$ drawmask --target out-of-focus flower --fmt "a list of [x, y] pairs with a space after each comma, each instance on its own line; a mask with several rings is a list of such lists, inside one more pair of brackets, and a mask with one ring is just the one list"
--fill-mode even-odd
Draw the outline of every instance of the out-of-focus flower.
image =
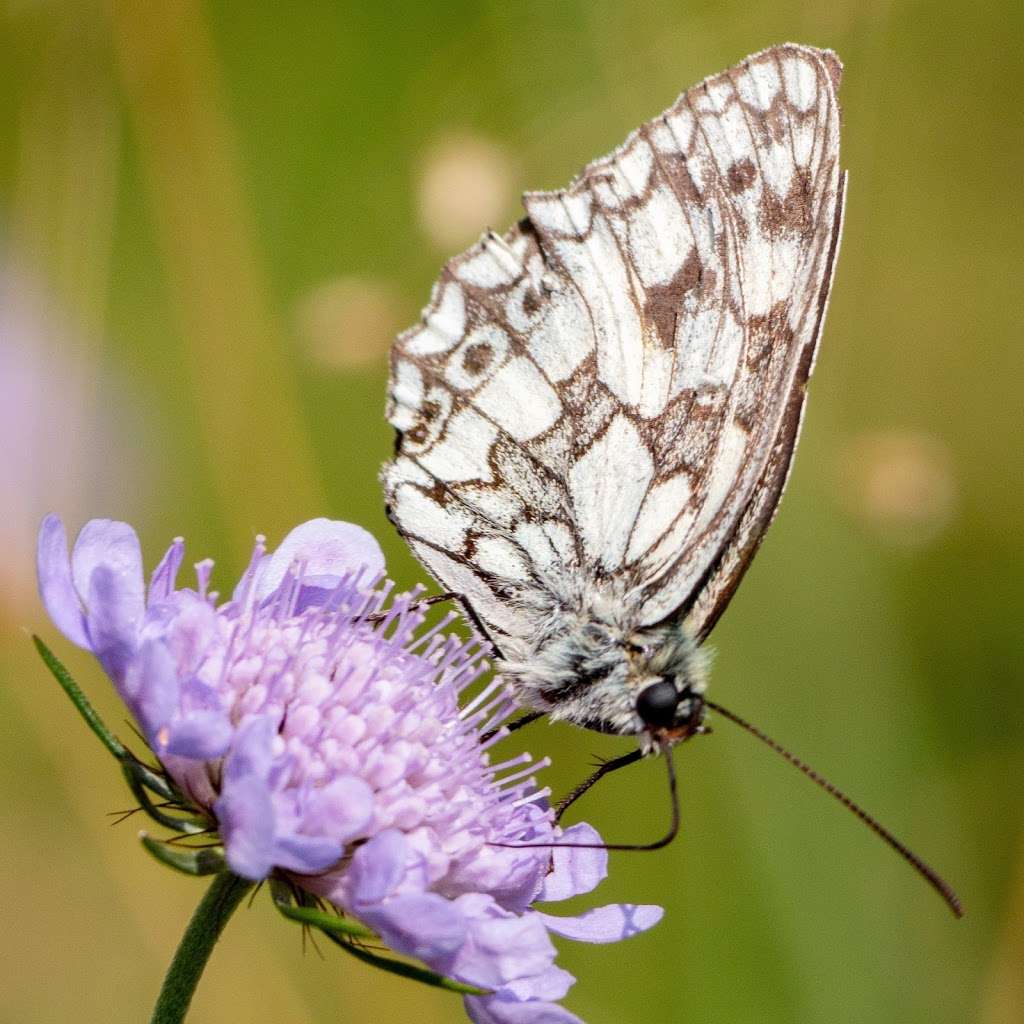
[[917, 547], [932, 542], [949, 524], [956, 509], [956, 480], [948, 447], [938, 438], [924, 433], [890, 431], [861, 436], [848, 446], [842, 459], [843, 484], [848, 503], [864, 524], [883, 539], [898, 546]]
[[447, 251], [467, 245], [478, 237], [481, 224], [501, 225], [510, 219], [511, 205], [515, 198], [513, 163], [504, 149], [488, 139], [475, 135], [464, 133], [437, 140], [426, 152], [418, 191], [420, 223], [427, 235], [438, 248]]
[[[500, 725], [514, 707], [498, 679], [460, 709], [459, 694], [482, 673], [485, 648], [442, 633], [450, 618], [423, 632], [417, 591], [389, 600], [382, 553], [370, 534], [355, 525], [316, 519], [295, 529], [272, 555], [258, 539], [250, 565], [229, 600], [221, 604], [209, 589], [212, 562], [199, 562], [195, 589], [176, 587], [185, 545], [174, 541], [145, 587], [139, 541], [128, 524], [95, 519], [82, 528], [70, 557], [63, 524], [51, 515], [40, 530], [38, 564], [41, 595], [53, 620], [69, 639], [97, 655], [172, 781], [219, 834], [230, 870], [250, 880], [282, 876], [370, 926], [394, 951], [420, 959], [435, 971], [492, 993], [466, 998], [469, 1016], [487, 1024], [574, 1021], [557, 1003], [575, 979], [557, 966], [549, 932], [588, 942], [612, 942], [651, 927], [662, 915], [656, 906], [611, 905], [571, 917], [551, 916], [533, 906], [588, 892], [605, 876], [604, 850], [498, 845], [557, 843], [562, 834], [531, 776], [539, 766], [526, 754], [492, 765], [486, 750], [506, 733]], [[564, 832], [565, 842], [600, 843], [590, 826], [580, 824]]]
[[[8, 553], [0, 568], [0, 616], [24, 622], [26, 608], [35, 602], [31, 552], [40, 517], [54, 503], [75, 510], [88, 509], [98, 496], [129, 505], [144, 488], [148, 428], [137, 397], [114, 370], [89, 356], [96, 345], [76, 331], [69, 317], [39, 277], [24, 269], [16, 253], [0, 255], [0, 436], [5, 440], [0, 466], [0, 549]], [[134, 445], [120, 448], [120, 458], [109, 459], [110, 449], [121, 436], [134, 438]]]
[[382, 361], [395, 334], [404, 326], [405, 312], [398, 289], [386, 279], [363, 276], [346, 276], [325, 282], [306, 294], [299, 304], [296, 315], [298, 326], [305, 338], [310, 356], [320, 364], [333, 369], [347, 369], [367, 366]]

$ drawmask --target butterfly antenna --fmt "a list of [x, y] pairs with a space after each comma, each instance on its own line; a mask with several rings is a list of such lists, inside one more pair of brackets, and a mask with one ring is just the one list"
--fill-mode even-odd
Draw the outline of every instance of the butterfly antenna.
[[965, 911], [957, 894], [945, 880], [871, 815], [837, 787], [822, 776], [807, 764], [761, 730], [735, 713], [704, 697], [704, 704], [759, 740], [777, 753], [822, 789], [846, 807], [910, 865], [941, 897], [955, 916], [960, 919]]

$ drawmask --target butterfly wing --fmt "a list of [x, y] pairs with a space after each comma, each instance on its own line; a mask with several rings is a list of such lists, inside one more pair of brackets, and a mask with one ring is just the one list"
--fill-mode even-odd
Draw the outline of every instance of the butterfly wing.
[[589, 165], [568, 189], [524, 195], [527, 218], [502, 238], [492, 234], [445, 266], [420, 325], [399, 337], [393, 350], [388, 417], [398, 431], [396, 457], [383, 474], [391, 517], [427, 567], [445, 586], [460, 593], [500, 646], [502, 636], [526, 637], [537, 627], [532, 607], [573, 600], [581, 586], [608, 587], [634, 610], [637, 626], [682, 613], [701, 637], [723, 609], [775, 511], [795, 444], [803, 398], [822, 321], [840, 229], [842, 178], [839, 168], [838, 60], [829, 52], [787, 44], [761, 53], [689, 90], [661, 116], [642, 126], [614, 153]]

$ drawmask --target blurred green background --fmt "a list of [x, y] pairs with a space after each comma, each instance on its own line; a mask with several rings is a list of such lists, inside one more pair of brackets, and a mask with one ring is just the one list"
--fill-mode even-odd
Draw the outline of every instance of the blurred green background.
[[[728, 724], [678, 751], [685, 834], [656, 855], [613, 854], [612, 875], [595, 897], [665, 903], [668, 915], [656, 930], [619, 947], [564, 946], [563, 963], [581, 979], [566, 1003], [591, 1024], [623, 1021], [1007, 1024], [1024, 1020], [1024, 695], [1021, 652], [1024, 469], [1021, 216], [1024, 7], [1016, 0], [980, 5], [841, 0], [834, 3], [640, 2], [390, 4], [108, 3], [8, 0], [0, 17], [0, 623], [3, 838], [0, 1021], [143, 1021], [202, 884], [161, 870], [137, 849], [134, 822], [111, 828], [107, 815], [130, 802], [111, 764], [34, 657], [25, 628], [43, 631], [114, 724], [125, 717], [97, 668], [60, 638], [36, 606], [32, 562], [35, 527], [45, 510], [59, 510], [74, 528], [95, 514], [136, 523], [150, 562], [180, 533], [193, 559], [215, 555], [221, 588], [230, 586], [258, 529], [275, 541], [294, 523], [323, 514], [355, 520], [379, 534], [403, 586], [423, 577], [385, 520], [375, 475], [392, 442], [382, 415], [387, 340], [416, 317], [443, 258], [516, 217], [521, 189], [558, 186], [695, 80], [787, 38], [835, 48], [846, 63], [844, 161], [851, 171], [845, 238], [801, 451], [780, 519], [716, 635], [712, 694], [776, 735], [863, 802], [960, 888], [969, 916], [957, 924], [928, 889], [853, 818]], [[375, 973], [331, 950], [321, 959], [261, 900], [233, 920], [195, 1002], [191, 1021], [459, 1021], [458, 999]], [[578, 809], [611, 839], [655, 836], [667, 817], [661, 770], [648, 763], [609, 781]], [[628, 750], [627, 742], [537, 725], [524, 734], [532, 751], [556, 756], [548, 781], [560, 792], [579, 778], [593, 755]]]

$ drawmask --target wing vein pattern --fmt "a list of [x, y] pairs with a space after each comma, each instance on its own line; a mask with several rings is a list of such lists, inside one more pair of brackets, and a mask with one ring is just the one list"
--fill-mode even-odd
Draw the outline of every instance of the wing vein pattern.
[[638, 128], [611, 155], [592, 161], [567, 189], [524, 195], [526, 217], [502, 237], [491, 232], [445, 266], [419, 324], [397, 338], [392, 354], [387, 416], [398, 432], [395, 457], [382, 472], [389, 514], [425, 566], [445, 588], [460, 593], [494, 643], [525, 640], [550, 608], [572, 609], [597, 592], [623, 608], [638, 628], [678, 616], [702, 640], [727, 605], [778, 507], [796, 445], [806, 390], [822, 325], [839, 240], [845, 179], [839, 167], [839, 60], [830, 52], [787, 43], [764, 51], [688, 90], [663, 114]]

